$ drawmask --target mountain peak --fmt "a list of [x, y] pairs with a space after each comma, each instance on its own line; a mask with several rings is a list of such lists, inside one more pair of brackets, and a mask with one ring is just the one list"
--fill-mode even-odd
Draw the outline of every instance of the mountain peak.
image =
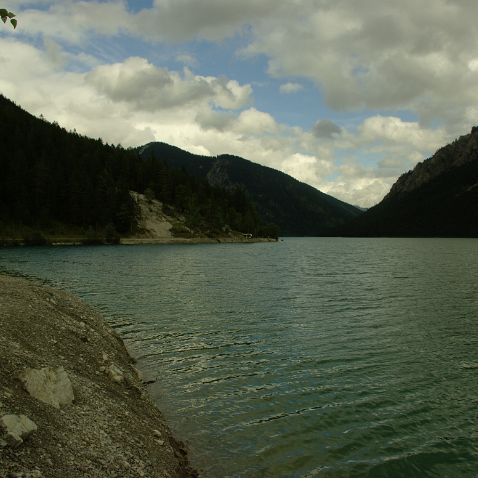
[[416, 165], [414, 169], [402, 175], [392, 187], [390, 191], [380, 203], [369, 210], [346, 227], [346, 231], [341, 231], [344, 235], [371, 236], [423, 236], [452, 237], [478, 237], [478, 127], [473, 127], [470, 133], [460, 137], [451, 143], [441, 148], [430, 158]]
[[409, 171], [401, 176], [392, 187], [389, 193], [385, 196], [385, 200], [404, 193], [408, 193], [422, 186], [450, 169], [459, 167], [478, 158], [478, 126], [474, 126], [469, 134], [460, 137], [451, 143], [441, 148], [430, 158], [418, 163], [413, 170]]
[[244, 191], [254, 204], [260, 217], [264, 222], [277, 224], [280, 228], [282, 235], [297, 236], [312, 236], [325, 234], [331, 228], [343, 223], [362, 213], [359, 209], [332, 197], [280, 171], [264, 166], [234, 155], [224, 154], [214, 157], [199, 156], [162, 143], [152, 143], [141, 149], [143, 157], [153, 157], [177, 169], [184, 169], [187, 173], [200, 178], [205, 178], [211, 186], [223, 188], [230, 191]]

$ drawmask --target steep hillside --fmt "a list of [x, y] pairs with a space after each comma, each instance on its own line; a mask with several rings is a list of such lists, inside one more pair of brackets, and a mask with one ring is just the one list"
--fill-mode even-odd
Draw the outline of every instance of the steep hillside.
[[338, 232], [344, 235], [373, 236], [411, 236], [478, 237], [478, 128], [474, 127], [470, 134], [462, 136], [450, 144], [440, 149], [430, 158], [416, 165], [414, 169], [402, 175], [392, 187], [390, 191], [380, 203]]
[[348, 220], [361, 214], [357, 208], [334, 198], [277, 170], [260, 165], [239, 157], [227, 155], [212, 157], [195, 155], [164, 143], [151, 143], [140, 148], [140, 155], [146, 159], [154, 158], [200, 178], [206, 178], [210, 185], [231, 190], [243, 190], [254, 203], [261, 219], [266, 223], [274, 223], [278, 225], [282, 235], [297, 236], [308, 236], [321, 235], [330, 228], [341, 224]]
[[236, 243], [268, 242], [278, 239], [273, 235], [263, 234], [259, 237], [233, 230], [226, 225], [219, 231], [205, 231], [191, 225], [187, 218], [172, 207], [137, 192], [130, 191], [138, 209], [137, 228], [134, 235], [120, 238], [120, 244], [164, 244], [187, 243], [223, 243], [232, 242]]
[[134, 191], [161, 202], [181, 217], [187, 228], [208, 237], [222, 236], [225, 229], [259, 236], [278, 234], [272, 225], [265, 226], [259, 219], [254, 206], [241, 191], [231, 191], [210, 185], [205, 178], [185, 173], [156, 160], [144, 160], [134, 151], [111, 145], [67, 131], [56, 124], [34, 117], [0, 94], [0, 143], [2, 148], [0, 158], [0, 243], [25, 242], [41, 242], [41, 237], [52, 236], [85, 237], [94, 241], [116, 242], [120, 236], [132, 236], [138, 231], [139, 209], [130, 192]]

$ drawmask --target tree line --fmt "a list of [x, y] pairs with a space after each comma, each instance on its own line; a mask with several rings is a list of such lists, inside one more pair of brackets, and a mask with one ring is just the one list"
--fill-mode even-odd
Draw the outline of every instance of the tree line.
[[184, 171], [173, 168], [158, 159], [140, 157], [136, 150], [103, 143], [102, 139], [92, 139], [74, 132], [68, 132], [57, 124], [32, 116], [0, 94], [0, 142], [1, 146], [0, 165], [0, 227], [13, 224], [25, 225], [43, 230], [47, 228], [53, 229], [61, 224], [67, 224], [86, 230], [100, 231], [107, 227], [122, 235], [133, 233], [138, 225], [138, 209], [129, 191], [136, 191], [144, 194], [150, 199], [158, 199], [173, 211], [184, 216], [187, 225], [204, 234], [217, 234], [228, 228], [238, 231], [260, 235], [266, 232], [253, 204], [244, 191], [238, 188], [230, 191], [210, 186], [205, 179], [190, 176]]

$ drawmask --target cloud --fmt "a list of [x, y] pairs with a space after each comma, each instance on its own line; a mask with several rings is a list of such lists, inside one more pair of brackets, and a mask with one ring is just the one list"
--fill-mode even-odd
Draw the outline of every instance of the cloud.
[[[153, 140], [168, 140], [181, 146], [201, 146], [198, 140], [203, 127], [197, 118], [212, 118], [218, 114], [213, 108], [240, 108], [248, 105], [251, 99], [251, 87], [223, 78], [196, 76], [187, 71], [180, 73], [156, 67], [143, 58], [130, 58], [121, 63], [100, 65], [87, 73], [65, 71], [57, 57], [62, 58], [65, 52], [54, 47], [54, 56], [49, 49], [43, 50], [21, 42], [0, 38], [0, 59], [3, 65], [0, 75], [0, 91], [32, 113], [38, 115], [43, 114], [49, 121], [57, 121], [63, 126], [93, 137], [102, 137], [105, 141], [126, 146], [134, 146]], [[261, 116], [257, 113], [256, 120]], [[226, 127], [227, 121], [222, 120]]]
[[[22, 8], [20, 32], [24, 35], [44, 35], [78, 44], [87, 44], [92, 33], [107, 36], [116, 36], [122, 33], [153, 41], [182, 42], [199, 38], [216, 42], [241, 33], [246, 43], [244, 50], [248, 55], [266, 55], [270, 74], [279, 77], [300, 77], [311, 79], [322, 91], [329, 106], [340, 111], [361, 108], [376, 109], [407, 109], [418, 114], [422, 122], [429, 123], [439, 119], [452, 131], [468, 128], [470, 119], [465, 113], [469, 105], [478, 103], [477, 60], [474, 44], [478, 41], [478, 28], [474, 20], [478, 14], [478, 3], [469, 1], [431, 0], [376, 3], [376, 0], [362, 0], [358, 11], [354, 0], [299, 0], [284, 2], [245, 0], [241, 2], [218, 0], [157, 0], [152, 6], [135, 13], [128, 11], [126, 2], [116, 0], [107, 2], [93, 1], [33, 2], [44, 5], [43, 9], [27, 8], [32, 2], [12, 2], [11, 8]], [[280, 90], [285, 93], [296, 91], [295, 83], [285, 83]]]
[[281, 84], [279, 88], [280, 92], [286, 94], [290, 94], [295, 93], [303, 89], [303, 87], [301, 84], [293, 82], [286, 82], [288, 83]]
[[206, 102], [222, 108], [234, 109], [240, 108], [250, 103], [252, 91], [250, 85], [241, 85], [236, 81], [223, 78], [209, 77], [194, 75], [186, 68], [182, 75], [153, 65], [143, 58], [137, 57], [132, 57], [123, 62], [110, 65], [101, 65], [86, 75], [86, 81], [94, 87], [100, 93], [114, 101], [120, 101], [127, 102], [142, 110], [153, 111]]
[[[61, 2], [18, 2], [18, 7], [25, 7], [20, 12], [16, 11], [19, 21], [19, 31], [23, 35], [29, 36], [44, 35], [74, 44], [85, 44], [89, 39], [89, 35], [93, 32], [103, 35], [116, 35], [130, 28], [130, 22], [133, 17], [128, 13], [122, 1], [95, 2], [66, 0]], [[33, 3], [36, 8], [28, 8]], [[37, 8], [43, 4], [45, 8]]]
[[322, 160], [314, 156], [297, 153], [294, 153], [284, 160], [281, 164], [281, 169], [285, 172], [299, 180], [311, 184], [315, 184], [317, 185], [321, 183], [325, 177], [333, 171], [333, 164], [326, 160]]
[[237, 117], [231, 112], [218, 111], [207, 108], [209, 109], [200, 110], [195, 116], [195, 120], [200, 126], [200, 127], [206, 130], [213, 129], [213, 130], [222, 131], [229, 130]]
[[[335, 181], [325, 185], [321, 190], [324, 192], [351, 204], [362, 207], [370, 207], [377, 203], [389, 191], [390, 187], [389, 183], [385, 180], [374, 178], [364, 177], [356, 178], [354, 177], [343, 180], [340, 178]], [[371, 200], [364, 200], [364, 198], [371, 198]]]
[[[339, 110], [354, 110], [358, 108], [389, 110], [397, 108], [414, 112], [424, 124], [444, 123], [449, 132], [455, 133], [468, 128], [473, 120], [468, 107], [478, 102], [477, 60], [474, 46], [478, 40], [478, 28], [474, 20], [478, 14], [478, 4], [470, 1], [432, 0], [378, 3], [374, 0], [362, 0], [358, 11], [354, 0], [300, 0], [285, 2], [246, 0], [239, 2], [228, 0], [156, 0], [152, 6], [134, 13], [128, 10], [126, 2], [120, 0], [102, 1], [68, 1], [62, 2], [12, 2], [12, 8], [22, 8], [20, 33], [24, 35], [42, 35], [76, 44], [85, 44], [91, 41], [91, 34], [113, 37], [125, 33], [148, 41], [181, 42], [197, 39], [219, 41], [240, 34], [245, 45], [242, 51], [248, 55], [265, 55], [270, 75], [281, 77], [302, 77], [312, 80], [321, 91], [330, 107]], [[294, 93], [297, 83], [286, 83], [280, 87], [283, 93]], [[27, 8], [31, 3], [43, 5], [43, 9]], [[188, 65], [191, 59], [184, 56], [181, 61]]]
[[[165, 141], [202, 154], [232, 153], [283, 171], [341, 199], [367, 207], [380, 200], [398, 176], [477, 121], [478, 113], [478, 59], [473, 47], [478, 39], [478, 28], [474, 23], [478, 8], [472, 1], [424, 0], [421, 4], [408, 0], [398, 3], [362, 0], [360, 10], [352, 0], [296, 0], [292, 2], [212, 0], [157, 0], [152, 7], [132, 14], [123, 0], [42, 2], [42, 10], [30, 8], [27, 2], [17, 1], [8, 5], [22, 18], [19, 31], [4, 30], [0, 42], [0, 90], [28, 110], [79, 132], [131, 147], [153, 140]], [[246, 56], [261, 55], [266, 60], [269, 75], [284, 79], [279, 92], [288, 93], [299, 91], [300, 83], [287, 82], [291, 77], [312, 80], [330, 108], [354, 112], [353, 121], [334, 122], [323, 118], [310, 130], [281, 123], [272, 111], [263, 111], [255, 104], [251, 85], [232, 78], [195, 74], [186, 68], [179, 72], [164, 64], [163, 48], [170, 50], [169, 59], [192, 65], [195, 58], [183, 52], [194, 51], [200, 61], [201, 48], [209, 41], [218, 42], [233, 37]], [[140, 40], [148, 40], [152, 60], [125, 53]], [[170, 45], [196, 38], [204, 40], [199, 44]]]
[[250, 108], [241, 112], [238, 118], [237, 123], [234, 128], [235, 131], [239, 131], [242, 134], [273, 133], [277, 132], [278, 126], [273, 117], [268, 113], [259, 111], [254, 108]]
[[408, 146], [423, 151], [427, 151], [437, 147], [437, 145], [446, 141], [446, 132], [442, 129], [429, 129], [421, 127], [418, 122], [411, 121], [407, 122], [397, 117], [376, 115], [371, 117], [366, 118], [359, 128], [362, 141], [369, 144], [382, 142], [390, 146], [398, 145], [402, 148]]
[[316, 137], [321, 138], [330, 139], [336, 136], [341, 134], [342, 128], [335, 123], [329, 120], [323, 119], [325, 120], [319, 120], [314, 126], [313, 131]]
[[215, 41], [230, 37], [241, 31], [255, 19], [269, 15], [278, 6], [274, 0], [243, 0], [239, 2], [231, 0], [180, 0], [155, 0], [153, 8], [143, 10], [136, 15], [132, 30], [139, 28], [143, 35], [151, 39], [165, 41], [180, 42], [198, 38]]
[[476, 74], [476, 50], [474, 46], [478, 40], [478, 29], [474, 20], [478, 14], [478, 4], [468, 1], [428, 0], [418, 3], [412, 0], [377, 4], [376, 0], [362, 0], [358, 10], [353, 0], [324, 0], [311, 2], [298, 0], [293, 4], [271, 11], [270, 16], [258, 18], [254, 24], [254, 37], [244, 50], [247, 55], [265, 55], [268, 60], [269, 73], [277, 77], [300, 76], [314, 81], [323, 93], [328, 105], [335, 110], [378, 109], [407, 109], [416, 113], [422, 122], [429, 123], [438, 120], [444, 123], [450, 132], [464, 129], [464, 111], [468, 105], [478, 103], [478, 84]]
[[190, 66], [197, 66], [198, 62], [196, 58], [195, 57], [191, 55], [186, 53], [183, 53], [176, 56], [176, 61], [185, 65]]

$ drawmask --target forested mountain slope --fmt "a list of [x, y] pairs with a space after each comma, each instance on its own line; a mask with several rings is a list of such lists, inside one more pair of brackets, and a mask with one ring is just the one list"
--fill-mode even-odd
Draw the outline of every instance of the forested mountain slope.
[[230, 189], [242, 189], [253, 202], [262, 220], [267, 223], [274, 223], [278, 225], [282, 235], [297, 236], [310, 236], [321, 235], [332, 227], [342, 224], [348, 220], [361, 214], [360, 210], [353, 206], [338, 200], [277, 170], [257, 164], [237, 156], [223, 155], [215, 157], [199, 156], [164, 143], [155, 142], [146, 145], [139, 149], [141, 156], [146, 160], [152, 158], [162, 161], [168, 165], [180, 168], [196, 177], [206, 179], [210, 185]]
[[213, 235], [227, 228], [257, 235], [272, 230], [272, 225], [264, 229], [254, 206], [240, 189], [228, 190], [210, 185], [205, 179], [188, 174], [161, 161], [141, 158], [135, 150], [104, 144], [101, 139], [92, 139], [67, 131], [56, 124], [34, 117], [0, 94], [0, 235], [14, 235], [16, 231], [32, 230], [57, 232], [73, 230], [93, 234], [103, 234], [106, 229], [114, 235], [131, 235], [137, 228], [138, 208], [130, 193], [135, 190], [170, 207], [169, 213], [183, 215], [187, 225], [207, 235]]

